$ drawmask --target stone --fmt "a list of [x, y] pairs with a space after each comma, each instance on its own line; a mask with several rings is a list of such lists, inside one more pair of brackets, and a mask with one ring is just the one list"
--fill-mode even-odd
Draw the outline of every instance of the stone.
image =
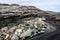
[[10, 27], [9, 32], [13, 33], [15, 31], [16, 27], [15, 26], [11, 28]]
[[46, 32], [42, 30], [43, 31], [39, 31], [42, 33]]
[[21, 27], [19, 23], [18, 28], [20, 28]]
[[9, 35], [8, 33], [5, 38], [6, 40], [9, 36]]
[[49, 27], [48, 27], [44, 30], [46, 34], [47, 33], [53, 32], [53, 30]]
[[6, 27], [4, 27], [0, 30], [3, 32], [7, 32], [8, 28]]
[[19, 37], [15, 34], [14, 33], [11, 39], [12, 40], [19, 40]]
[[37, 22], [35, 22], [34, 27], [37, 28], [39, 28], [37, 26]]
[[47, 28], [41, 28], [41, 30], [45, 30]]
[[22, 29], [16, 29], [16, 32], [20, 32], [18, 33], [22, 32]]
[[2, 33], [0, 30], [0, 35], [1, 37]]
[[2, 36], [1, 38], [0, 36], [0, 40], [3, 40]]
[[25, 38], [23, 37], [31, 36], [32, 32], [31, 28], [30, 30], [29, 28], [28, 30], [22, 33], [20, 37]]
[[24, 29], [16, 29], [15, 34], [21, 34], [23, 30]]

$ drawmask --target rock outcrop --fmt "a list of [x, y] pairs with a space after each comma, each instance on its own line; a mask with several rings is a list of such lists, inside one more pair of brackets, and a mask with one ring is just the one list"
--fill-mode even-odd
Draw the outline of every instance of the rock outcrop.
[[[52, 32], [56, 30], [56, 27], [52, 27], [54, 26], [49, 23], [47, 21], [46, 23], [47, 19], [51, 19], [56, 16], [54, 15], [53, 17], [53, 15], [45, 11], [39, 9], [33, 6], [25, 6], [14, 4], [0, 4], [0, 34], [1, 32], [0, 36], [3, 38], [1, 38], [0, 39], [4, 38], [2, 39], [6, 40], [17, 40], [22, 39], [22, 40], [26, 38], [27, 36], [27, 38], [30, 37], [30, 38], [42, 33], [43, 33], [43, 34]], [[50, 17], [52, 16], [52, 18]]]

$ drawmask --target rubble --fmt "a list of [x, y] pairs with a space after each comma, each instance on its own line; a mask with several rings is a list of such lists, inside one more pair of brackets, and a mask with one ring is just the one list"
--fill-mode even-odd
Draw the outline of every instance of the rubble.
[[[1, 34], [0, 32], [0, 37], [3, 37], [4, 39], [5, 40], [21, 40], [19, 38], [23, 39], [27, 37], [33, 37], [33, 36], [38, 34], [39, 32], [39, 34], [43, 33], [47, 33], [55, 31], [53, 27], [53, 26], [46, 22], [46, 18], [43, 16], [41, 15], [44, 15], [44, 11], [40, 10], [37, 8], [33, 6], [21, 6], [14, 4], [10, 5], [6, 5], [8, 6], [4, 5], [2, 6], [0, 5], [1, 6], [0, 9], [0, 23], [1, 21], [0, 26], [1, 27], [0, 30]], [[0, 40], [2, 40], [2, 38], [0, 38]], [[32, 35], [32, 33], [33, 33], [33, 34]]]

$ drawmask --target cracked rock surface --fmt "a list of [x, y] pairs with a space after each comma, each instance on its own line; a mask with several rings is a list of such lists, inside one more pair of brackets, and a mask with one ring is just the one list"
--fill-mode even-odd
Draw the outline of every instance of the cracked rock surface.
[[48, 15], [46, 14], [50, 14], [37, 8], [33, 6], [22, 6], [15, 4], [9, 4], [11, 5], [7, 4], [0, 4], [0, 40], [26, 40], [26, 38], [32, 38], [37, 35], [50, 33], [51, 32], [55, 31], [56, 29], [54, 26], [47, 22], [46, 23], [46, 19]]

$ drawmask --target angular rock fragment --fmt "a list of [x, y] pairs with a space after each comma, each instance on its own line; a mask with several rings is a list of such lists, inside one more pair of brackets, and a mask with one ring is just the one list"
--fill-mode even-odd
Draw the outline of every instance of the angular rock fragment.
[[11, 28], [8, 30], [10, 33], [13, 33], [15, 30], [17, 26], [15, 26]]
[[8, 28], [9, 27], [3, 27], [1, 30], [1, 31], [6, 32], [7, 32]]
[[33, 30], [29, 29], [27, 31], [22, 33], [20, 37], [25, 38], [23, 37], [31, 36], [32, 32], [32, 31]]
[[15, 33], [11, 38], [11, 40], [19, 40], [19, 38]]

